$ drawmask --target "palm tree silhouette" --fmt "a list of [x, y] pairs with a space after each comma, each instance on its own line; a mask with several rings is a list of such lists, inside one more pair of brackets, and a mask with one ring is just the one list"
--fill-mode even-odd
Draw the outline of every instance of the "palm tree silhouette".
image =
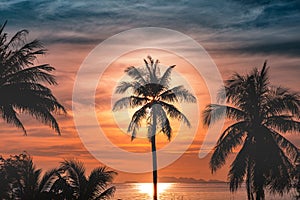
[[[48, 171], [41, 177], [42, 169], [37, 169], [33, 162], [31, 157], [26, 153], [21, 153], [23, 154], [11, 156], [10, 158], [6, 159], [1, 158], [0, 173], [1, 182], [0, 197], [2, 199], [17, 199], [28, 200], [51, 199], [67, 199], [69, 198], [61, 198], [62, 194], [63, 194], [67, 197], [66, 192], [60, 183], [61, 181], [65, 181], [61, 176], [60, 178], [58, 169], [53, 169]], [[56, 187], [59, 185], [61, 191], [55, 190], [54, 184]]]
[[296, 199], [300, 199], [300, 149], [298, 152], [297, 162], [296, 160], [296, 166], [294, 174], [295, 178], [294, 187], [295, 188], [297, 193], [296, 198]]
[[132, 89], [133, 95], [119, 99], [121, 100], [116, 101], [113, 107], [113, 112], [125, 108], [139, 108], [133, 115], [130, 123], [128, 127], [128, 132], [131, 133], [131, 139], [133, 140], [136, 136], [138, 130], [141, 126], [142, 120], [146, 119], [148, 126], [148, 138], [151, 143], [153, 170], [153, 199], [157, 200], [157, 167], [156, 144], [156, 134], [160, 132], [167, 136], [168, 140], [170, 140], [172, 135], [172, 129], [168, 117], [182, 121], [189, 127], [191, 126], [189, 121], [186, 116], [177, 109], [172, 103], [181, 102], [196, 102], [196, 98], [186, 89], [181, 85], [170, 89], [171, 72], [175, 65], [168, 67], [161, 77], [160, 73], [160, 69], [158, 65], [159, 61], [155, 61], [148, 55], [148, 61], [144, 59], [145, 67], [143, 68], [130, 67], [125, 70], [125, 73], [130, 76], [133, 80], [132, 82], [121, 82], [116, 89], [116, 93], [122, 94], [126, 92], [127, 90]]
[[52, 113], [66, 112], [64, 108], [57, 100], [52, 93], [50, 89], [43, 85], [42, 82], [45, 82], [51, 85], [57, 84], [54, 76], [49, 73], [56, 69], [47, 64], [45, 64], [34, 66], [34, 62], [38, 55], [43, 55], [46, 51], [38, 40], [34, 40], [28, 43], [26, 42], [27, 30], [18, 31], [9, 41], [7, 33], [3, 32], [6, 22], [0, 29], [0, 91], [1, 95], [0, 102], [0, 110], [1, 116], [6, 122], [14, 125], [23, 130], [26, 136], [26, 130], [17, 115], [17, 111], [29, 114], [44, 123], [52, 127], [57, 132], [60, 134], [59, 126]]
[[42, 176], [41, 175], [42, 170], [36, 168], [30, 155], [26, 153], [12, 156], [8, 159], [0, 158], [0, 199], [11, 199], [34, 200], [41, 200], [39, 199], [48, 200], [75, 200], [108, 199], [115, 193], [115, 186], [109, 186], [112, 181], [114, 176], [116, 173], [112, 171], [108, 171], [105, 167], [94, 168], [88, 178], [85, 177], [85, 169], [82, 163], [74, 160], [64, 161], [59, 168], [55, 168], [48, 171]]
[[271, 86], [269, 82], [267, 62], [265, 62], [260, 72], [256, 67], [250, 74], [246, 75], [234, 74], [233, 77], [225, 82], [226, 99], [227, 105], [222, 105], [214, 104], [208, 105], [203, 113], [204, 119], [204, 123], [208, 125], [218, 120], [225, 108], [227, 118], [237, 121], [237, 122], [227, 127], [218, 140], [213, 152], [210, 162], [210, 167], [213, 173], [225, 164], [226, 158], [236, 147], [241, 146], [241, 147], [232, 164], [228, 176], [230, 183], [230, 191], [236, 191], [246, 177], [246, 183], [248, 199], [254, 199], [254, 193], [257, 200], [265, 198], [264, 189], [267, 188], [272, 192], [276, 192], [282, 194], [290, 189], [292, 178], [291, 172], [293, 171], [294, 163], [297, 156], [297, 147], [279, 133], [294, 132], [300, 132], [300, 122], [296, 120], [300, 118], [300, 98], [298, 93], [294, 93], [284, 88]]
[[85, 168], [82, 162], [74, 160], [65, 160], [61, 165], [60, 169], [64, 172], [63, 174], [65, 179], [68, 180], [69, 188], [72, 188], [72, 192], [73, 198], [71, 199], [81, 200], [104, 199], [108, 199], [114, 195], [115, 190], [115, 186], [111, 186], [114, 177], [117, 173], [113, 171], [109, 171], [106, 167], [100, 167], [93, 169], [87, 179], [85, 172]]

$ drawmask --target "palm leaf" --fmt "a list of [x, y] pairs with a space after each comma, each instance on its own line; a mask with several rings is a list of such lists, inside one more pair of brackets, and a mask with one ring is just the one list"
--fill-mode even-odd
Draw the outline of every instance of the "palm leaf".
[[138, 82], [137, 81], [133, 82], [128, 82], [122, 81], [124, 82], [120, 82], [117, 87], [116, 89], [116, 93], [121, 94], [125, 93], [128, 89], [133, 89], [135, 90], [141, 87], [141, 84]]
[[91, 173], [88, 179], [88, 181], [86, 189], [87, 191], [85, 199], [95, 199], [99, 196], [104, 193], [108, 185], [112, 182], [114, 177], [116, 174], [116, 172], [107, 170], [106, 167], [97, 167], [99, 168], [95, 168]]
[[135, 80], [139, 82], [141, 84], [145, 84], [147, 83], [143, 77], [143, 76], [139, 70], [133, 66], [129, 67], [124, 71], [127, 73], [127, 74]]
[[34, 66], [36, 67], [30, 67], [16, 72], [11, 74], [6, 75], [5, 78], [4, 77], [6, 83], [31, 82], [35, 82], [44, 81], [52, 85], [57, 83], [54, 76], [46, 72], [50, 72], [54, 70], [55, 69], [47, 64], [43, 64], [45, 65]]
[[247, 117], [245, 112], [237, 108], [229, 106], [223, 105], [213, 104], [211, 104], [207, 106], [203, 113], [203, 123], [206, 125], [210, 125], [210, 124], [215, 122], [220, 119], [226, 114], [226, 115], [229, 119], [233, 119], [238, 121], [241, 120], [246, 119]]
[[147, 103], [148, 102], [148, 98], [141, 97], [135, 96], [129, 96], [131, 97], [126, 97], [122, 98], [115, 102], [115, 103], [113, 107], [113, 111], [115, 111], [126, 108], [134, 108], [138, 106], [141, 106]]
[[283, 133], [290, 132], [300, 132], [300, 122], [292, 120], [292, 116], [280, 115], [278, 116], [273, 116], [266, 118], [264, 124], [269, 127], [276, 129]]
[[0, 108], [0, 112], [2, 116], [2, 118], [6, 120], [7, 123], [15, 125], [17, 127], [22, 129], [25, 135], [27, 135], [27, 133], [24, 126], [23, 125], [17, 116], [17, 114], [16, 112], [11, 105], [4, 105], [2, 104]]
[[195, 103], [196, 101], [196, 99], [194, 95], [192, 94], [186, 89], [181, 85], [176, 87], [175, 87], [166, 91], [159, 95], [159, 96], [161, 99], [161, 100], [169, 102], [186, 102]]
[[[225, 161], [227, 157], [232, 151], [237, 146], [242, 144], [243, 140], [243, 136], [245, 135], [246, 131], [242, 129], [240, 129], [239, 124], [234, 125], [236, 126], [232, 126], [232, 128], [224, 130], [227, 131], [221, 135], [226, 135], [224, 136], [218, 140], [218, 142], [214, 149], [214, 151], [210, 161], [210, 167], [212, 170], [212, 172], [214, 172], [225, 164]], [[243, 127], [243, 125], [240, 126]]]
[[294, 161], [296, 161], [298, 154], [298, 148], [292, 143], [284, 137], [275, 131], [271, 130], [270, 131], [270, 132], [273, 137], [275, 141], [278, 145], [280, 148], [284, 149], [287, 155]]
[[160, 101], [156, 103], [158, 103], [158, 104], [162, 106], [162, 107], [171, 118], [176, 119], [180, 121], [183, 121], [185, 125], [186, 124], [189, 127], [191, 127], [191, 125], [187, 117], [174, 106], [174, 105], [166, 103], [167, 102]]
[[[229, 170], [228, 176], [230, 183], [230, 189], [232, 192], [237, 190], [240, 187], [244, 180], [244, 178], [246, 174], [249, 163], [250, 165], [249, 151], [250, 151], [248, 142], [245, 142], [245, 143], [242, 148], [237, 155], [230, 167], [230, 172]], [[251, 174], [250, 170], [249, 173]]]
[[107, 189], [100, 194], [98, 194], [100, 195], [96, 197], [95, 200], [104, 200], [111, 199], [113, 197], [116, 190], [116, 187], [115, 186], [111, 186], [111, 187]]
[[164, 73], [162, 77], [160, 78], [159, 83], [159, 84], [165, 86], [163, 87], [168, 87], [171, 79], [171, 75], [172, 69], [177, 65], [173, 65], [169, 67], [168, 67], [166, 71]]
[[283, 112], [288, 112], [298, 118], [300, 117], [300, 97], [298, 93], [292, 92], [291, 92], [287, 89], [280, 87], [276, 87], [278, 88], [272, 88], [269, 93], [267, 97], [266, 95], [267, 100], [263, 105], [266, 109], [265, 113], [268, 115], [275, 115], [280, 114]]
[[135, 138], [137, 129], [141, 126], [141, 120], [146, 118], [147, 112], [147, 108], [150, 108], [150, 104], [147, 104], [145, 105], [134, 113], [133, 115], [127, 131], [132, 134], [132, 141]]
[[41, 192], [49, 192], [55, 183], [58, 179], [59, 178], [57, 174], [60, 173], [58, 169], [56, 168], [49, 170], [46, 172], [45, 173], [42, 178], [39, 184], [39, 189], [37, 189]]

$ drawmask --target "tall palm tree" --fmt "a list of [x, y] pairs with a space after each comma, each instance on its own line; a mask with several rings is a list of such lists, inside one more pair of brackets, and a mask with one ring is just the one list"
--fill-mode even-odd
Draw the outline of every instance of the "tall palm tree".
[[148, 61], [144, 59], [145, 67], [143, 68], [130, 67], [125, 70], [125, 73], [133, 79], [131, 82], [122, 82], [117, 86], [116, 93], [122, 94], [131, 89], [133, 94], [131, 96], [122, 98], [114, 103], [113, 112], [125, 108], [139, 108], [133, 115], [127, 131], [131, 134], [132, 141], [135, 138], [138, 130], [141, 126], [142, 121], [146, 119], [148, 126], [148, 137], [151, 144], [153, 171], [153, 184], [154, 190], [153, 199], [157, 200], [157, 167], [156, 144], [156, 134], [160, 132], [167, 136], [168, 140], [170, 140], [172, 135], [172, 129], [168, 117], [182, 121], [190, 128], [190, 123], [186, 116], [177, 109], [173, 104], [177, 102], [196, 102], [196, 98], [186, 89], [181, 85], [176, 87], [170, 88], [171, 72], [175, 65], [168, 67], [166, 71], [160, 76], [160, 69], [158, 65], [159, 61], [155, 61], [148, 55]]
[[1, 116], [6, 122], [14, 125], [23, 130], [26, 136], [26, 131], [18, 116], [18, 112], [29, 114], [44, 123], [52, 127], [57, 132], [60, 134], [59, 126], [52, 113], [66, 112], [63, 106], [56, 99], [49, 88], [42, 84], [44, 82], [53, 85], [57, 84], [54, 76], [50, 73], [55, 69], [48, 64], [44, 64], [35, 66], [34, 63], [38, 55], [44, 55], [46, 51], [38, 40], [34, 40], [30, 42], [26, 43], [27, 30], [18, 31], [10, 40], [8, 34], [4, 32], [3, 33], [6, 22], [0, 27], [0, 91], [1, 95], [0, 102], [0, 112]]
[[254, 199], [254, 195], [257, 200], [265, 198], [264, 189], [268, 189], [272, 192], [276, 192], [282, 194], [290, 189], [291, 185], [294, 163], [297, 156], [297, 147], [279, 133], [296, 132], [300, 132], [300, 122], [298, 120], [300, 116], [300, 95], [284, 88], [271, 86], [269, 82], [267, 62], [265, 62], [261, 70], [255, 68], [251, 73], [246, 75], [234, 74], [233, 77], [225, 82], [226, 101], [227, 105], [212, 104], [207, 106], [203, 113], [204, 119], [204, 123], [208, 125], [218, 120], [225, 109], [227, 118], [237, 121], [225, 129], [218, 140], [213, 152], [210, 162], [210, 167], [213, 173], [225, 164], [226, 159], [231, 152], [237, 147], [241, 147], [235, 158], [231, 166], [228, 176], [230, 183], [230, 190], [235, 191], [246, 178], [246, 182], [248, 199]]
[[297, 193], [296, 198], [299, 199], [300, 199], [300, 149], [298, 152], [298, 155], [296, 163], [296, 168], [294, 173], [295, 179], [294, 186], [296, 190]]
[[115, 186], [111, 186], [113, 179], [117, 172], [107, 170], [107, 167], [100, 167], [93, 169], [89, 176], [86, 178], [85, 172], [85, 168], [82, 162], [74, 160], [66, 160], [62, 162], [60, 168], [63, 172], [62, 174], [67, 181], [69, 186], [68, 188], [72, 188], [72, 199], [81, 200], [99, 200], [110, 199], [114, 194], [115, 190]]

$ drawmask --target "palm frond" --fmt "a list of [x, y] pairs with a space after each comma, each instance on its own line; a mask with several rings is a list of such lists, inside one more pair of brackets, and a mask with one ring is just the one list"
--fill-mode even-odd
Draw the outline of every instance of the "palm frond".
[[18, 105], [17, 108], [21, 110], [25, 108], [26, 110], [22, 111], [29, 114], [36, 118], [38, 120], [45, 124], [50, 126], [52, 128], [60, 135], [61, 133], [59, 126], [56, 120], [49, 110], [46, 109], [42, 107], [38, 106], [22, 106]]
[[[56, 120], [50, 112], [59, 113], [61, 110], [63, 113], [67, 113], [63, 106], [59, 103], [53, 95], [50, 90], [42, 85], [33, 83], [23, 83], [15, 83], [7, 85], [0, 87], [0, 92], [6, 94], [0, 101], [0, 105], [10, 105], [14, 110], [14, 108], [18, 110], [22, 113], [27, 113], [33, 116], [37, 119], [53, 128], [60, 135], [60, 130], [58, 124]], [[23, 128], [16, 124], [14, 124], [18, 127]]]
[[[37, 55], [41, 55], [46, 53], [47, 49], [43, 49], [42, 50], [43, 46], [38, 40], [34, 40], [31, 42], [27, 43], [19, 49], [13, 52], [10, 52], [4, 62], [4, 65], [10, 66], [3, 73], [8, 74], [13, 73], [26, 67], [34, 64], [33, 62], [37, 57]], [[34, 49], [39, 49], [37, 50]]]
[[87, 185], [86, 188], [86, 197], [84, 198], [91, 199], [96, 199], [93, 197], [96, 197], [104, 193], [102, 192], [105, 191], [108, 185], [112, 183], [114, 177], [117, 173], [113, 171], [109, 171], [106, 167], [99, 167], [94, 169], [93, 169], [88, 179]]
[[0, 114], [1, 114], [3, 119], [5, 119], [7, 123], [15, 125], [17, 127], [22, 129], [24, 133], [24, 135], [27, 135], [26, 129], [25, 128], [17, 116], [17, 114], [16, 112], [11, 105], [4, 105], [2, 104], [0, 108]]
[[161, 132], [166, 135], [169, 141], [171, 140], [172, 134], [172, 128], [170, 124], [170, 122], [168, 118], [166, 113], [160, 105], [158, 106], [157, 106], [156, 110], [158, 114], [157, 115], [157, 119], [159, 126], [160, 131], [158, 132]]
[[[250, 165], [249, 150], [249, 145], [246, 141], [242, 148], [237, 155], [230, 167], [230, 170], [228, 174], [230, 189], [233, 192], [237, 190], [240, 187], [244, 180], [248, 167], [249, 163]], [[249, 173], [251, 173], [250, 170]]]
[[[145, 58], [144, 61], [145, 65], [148, 72], [148, 76], [149, 78], [148, 82], [151, 83], [159, 84], [158, 83], [158, 82], [155, 71], [157, 69], [153, 68], [155, 67], [154, 65], [154, 61], [151, 56], [147, 56], [148, 61]], [[149, 60], [150, 64], [148, 63]]]
[[1, 27], [0, 30], [0, 35], [2, 35], [4, 29], [7, 23], [7, 19]]
[[133, 66], [130, 67], [128, 67], [125, 71], [127, 74], [135, 80], [139, 82], [141, 84], [145, 84], [147, 83], [142, 74], [140, 70]]
[[86, 191], [86, 186], [88, 181], [86, 177], [85, 176], [85, 168], [82, 162], [76, 160], [70, 159], [72, 160], [65, 160], [62, 162], [61, 163], [60, 169], [65, 171], [67, 174], [68, 182], [70, 185], [70, 186], [74, 188], [75, 192], [75, 193], [84, 194], [85, 189]]
[[223, 90], [220, 90], [218, 96], [219, 99], [225, 96], [226, 96], [226, 100], [229, 104], [230, 103], [236, 104], [239, 100], [242, 91], [243, 91], [246, 80], [246, 77], [241, 75], [237, 73], [235, 73], [231, 78], [225, 81], [225, 91], [226, 95], [224, 95]]
[[57, 84], [54, 75], [52, 75], [46, 72], [50, 72], [56, 69], [47, 64], [43, 64], [45, 65], [42, 65], [31, 67], [6, 75], [2, 80], [4, 80], [6, 84], [9, 83], [31, 82], [37, 82], [41, 81], [46, 82], [51, 85]]
[[[269, 150], [262, 153], [266, 153], [265, 159], [266, 163], [264, 163], [265, 171], [265, 177], [268, 177], [268, 181], [270, 181], [269, 185], [271, 193], [272, 192], [276, 192], [282, 194], [285, 192], [289, 191], [289, 190], [291, 186], [291, 172], [293, 171], [294, 167], [289, 157], [288, 157], [284, 151], [288, 149], [282, 149], [278, 143], [278, 138], [272, 136], [275, 134], [270, 129], [266, 128], [264, 128], [267, 134], [264, 135], [267, 137], [268, 146]], [[266, 145], [263, 145], [262, 148], [265, 148]]]
[[259, 76], [257, 76], [257, 83], [259, 91], [259, 95], [261, 96], [265, 94], [269, 90], [267, 86], [269, 85], [268, 75], [269, 67], [267, 67], [267, 60], [266, 60], [263, 65], [262, 70], [260, 72]]
[[160, 96], [161, 100], [171, 102], [184, 102], [195, 103], [196, 101], [196, 99], [194, 95], [192, 94], [186, 89], [181, 85], [176, 87], [175, 87], [166, 91], [159, 95], [159, 98]]
[[237, 122], [227, 127], [220, 136], [217, 142], [217, 145], [220, 144], [226, 135], [232, 133], [232, 131], [234, 131], [233, 133], [242, 132], [246, 132], [250, 131], [248, 129], [248, 122], [246, 121], [241, 121]]
[[111, 186], [111, 187], [107, 189], [100, 194], [98, 194], [100, 195], [96, 197], [95, 200], [104, 200], [111, 199], [113, 197], [116, 190], [116, 187], [115, 186]]
[[207, 106], [203, 112], [203, 123], [206, 125], [210, 125], [210, 124], [215, 122], [220, 119], [225, 115], [228, 117], [226, 118], [237, 120], [237, 121], [245, 119], [247, 117], [245, 112], [237, 108], [229, 106], [223, 105], [213, 104], [211, 104]]
[[134, 108], [138, 106], [141, 106], [147, 103], [148, 102], [148, 98], [141, 97], [135, 96], [129, 96], [131, 97], [126, 97], [122, 98], [115, 102], [115, 103], [113, 107], [113, 111], [122, 110], [120, 109], [129, 108]]
[[227, 157], [232, 151], [237, 146], [242, 144], [243, 140], [243, 136], [245, 135], [246, 131], [247, 130], [243, 130], [243, 124], [236, 124], [232, 126], [231, 127], [231, 128], [226, 129], [224, 133], [222, 133], [221, 139], [220, 137], [216, 146], [215, 146], [213, 154], [210, 161], [210, 167], [212, 171], [212, 173], [214, 172], [225, 164], [225, 161]]
[[21, 45], [17, 43], [19, 43], [22, 42], [20, 43], [24, 42], [25, 39], [29, 32], [30, 31], [23, 29], [25, 30], [18, 31], [10, 40], [5, 46], [3, 50], [5, 51], [6, 50], [11, 47], [12, 48], [17, 47], [15, 46]]
[[150, 108], [150, 106], [151, 105], [147, 104], [145, 105], [134, 113], [133, 115], [127, 131], [132, 134], [132, 141], [135, 138], [136, 132], [139, 128], [141, 125], [141, 120], [146, 118], [147, 112], [147, 108]]
[[55, 168], [53, 169], [51, 169], [46, 172], [45, 173], [42, 178], [39, 184], [39, 188], [38, 191], [43, 192], [49, 192], [57, 180], [58, 180], [59, 176], [56, 174], [60, 173], [59, 170], [60, 169]]
[[191, 127], [191, 125], [187, 117], [174, 106], [175, 105], [169, 104], [167, 103], [162, 101], [158, 101], [157, 103], [162, 106], [162, 107], [171, 118], [176, 119], [180, 121], [183, 121], [185, 125], [186, 124], [189, 127]]
[[291, 92], [287, 89], [280, 87], [276, 87], [278, 88], [272, 88], [267, 96], [266, 95], [267, 101], [262, 105], [266, 108], [265, 111], [266, 115], [276, 115], [281, 114], [285, 112], [288, 112], [295, 116], [295, 117], [300, 118], [300, 97], [299, 93], [293, 92]]
[[129, 82], [123, 81], [124, 82], [120, 82], [117, 87], [115, 92], [118, 94], [122, 94], [126, 92], [128, 89], [132, 89], [135, 90], [141, 87], [141, 84], [138, 82], [137, 81], [133, 82]]
[[163, 85], [164, 87], [168, 87], [170, 82], [172, 69], [177, 65], [173, 65], [169, 67], [168, 67], [166, 71], [165, 71], [163, 75], [159, 80], [159, 84]]
[[296, 121], [293, 120], [292, 116], [280, 115], [278, 116], [273, 116], [266, 118], [264, 123], [265, 125], [274, 129], [276, 129], [283, 133], [290, 132], [300, 132], [300, 122]]
[[275, 131], [271, 129], [269, 129], [271, 134], [273, 137], [275, 141], [279, 146], [280, 148], [284, 149], [286, 154], [292, 159], [290, 160], [296, 161], [298, 154], [298, 148], [292, 143], [283, 136], [278, 133]]
[[[172, 129], [170, 123], [170, 122], [166, 113], [162, 107], [162, 106], [158, 104], [154, 104], [151, 108], [148, 119], [147, 118], [148, 128], [148, 138], [150, 142], [151, 140], [151, 139], [154, 134], [162, 132], [163, 134], [167, 136], [169, 142], [172, 136]], [[155, 127], [156, 133], [153, 133], [153, 130]], [[154, 116], [155, 114], [155, 118], [154, 120]], [[155, 122], [155, 123], [152, 122], [156, 121]]]
[[155, 78], [156, 76], [158, 80], [158, 77], [160, 77], [160, 72], [161, 74], [160, 69], [159, 65], [158, 67], [159, 62], [158, 58], [153, 65], [154, 71]]

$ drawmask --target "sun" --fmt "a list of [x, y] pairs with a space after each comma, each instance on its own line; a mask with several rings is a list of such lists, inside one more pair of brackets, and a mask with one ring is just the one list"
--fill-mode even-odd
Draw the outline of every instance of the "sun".
[[[153, 195], [153, 184], [151, 183], [138, 183], [137, 185], [137, 189], [138, 189], [140, 193], [145, 193], [149, 195], [149, 196]], [[157, 189], [158, 191], [157, 190], [158, 195], [164, 192], [171, 187], [173, 183], [158, 183]]]

